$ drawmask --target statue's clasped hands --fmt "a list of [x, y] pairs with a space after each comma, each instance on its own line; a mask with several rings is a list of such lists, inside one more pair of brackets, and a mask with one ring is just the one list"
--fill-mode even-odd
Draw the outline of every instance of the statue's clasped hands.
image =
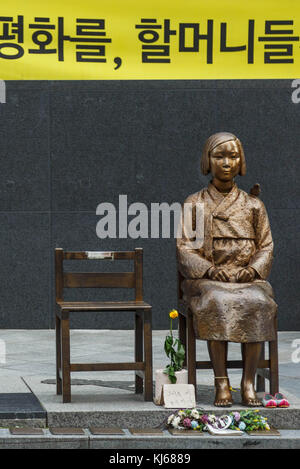
[[[208, 277], [212, 280], [224, 282], [231, 282], [230, 277], [227, 271], [223, 268], [211, 267], [208, 272]], [[247, 268], [243, 268], [237, 273], [235, 281], [239, 283], [244, 283], [251, 282], [254, 280], [255, 276], [255, 270], [251, 267], [245, 267]]]

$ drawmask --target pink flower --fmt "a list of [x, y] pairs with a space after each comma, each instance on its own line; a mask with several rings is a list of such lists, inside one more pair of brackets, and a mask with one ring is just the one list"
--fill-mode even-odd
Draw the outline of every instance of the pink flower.
[[189, 418], [185, 418], [183, 421], [183, 425], [188, 428], [192, 427], [191, 426], [191, 420]]
[[205, 414], [201, 416], [201, 419], [202, 423], [206, 424], [207, 422], [208, 424], [209, 419], [207, 414]]

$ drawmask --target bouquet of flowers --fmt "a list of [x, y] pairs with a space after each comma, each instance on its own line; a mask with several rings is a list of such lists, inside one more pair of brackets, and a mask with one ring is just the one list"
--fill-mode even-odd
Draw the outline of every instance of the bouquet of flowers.
[[169, 416], [167, 422], [167, 426], [171, 428], [186, 430], [190, 429], [192, 430], [203, 431], [205, 430], [206, 420], [202, 418], [203, 414], [199, 412], [196, 408], [192, 409], [188, 409], [180, 410], [176, 413]]
[[271, 430], [267, 422], [267, 418], [264, 417], [259, 414], [259, 410], [252, 410], [244, 410], [240, 412], [232, 412], [228, 415], [232, 418], [232, 422], [229, 428], [234, 429], [239, 429], [243, 431], [248, 431]]
[[169, 416], [167, 422], [167, 427], [184, 430], [209, 431], [212, 429], [218, 431], [229, 429], [230, 430], [244, 431], [263, 430], [270, 430], [267, 419], [259, 414], [259, 410], [244, 410], [240, 412], [232, 412], [226, 415], [218, 416], [211, 414], [206, 414], [195, 408], [191, 409], [180, 410], [176, 413]]
[[178, 312], [174, 309], [169, 313], [170, 321], [170, 334], [166, 337], [164, 345], [164, 349], [167, 356], [170, 360], [170, 364], [167, 365], [164, 371], [165, 374], [167, 374], [172, 384], [175, 384], [177, 380], [175, 373], [177, 371], [181, 371], [185, 357], [185, 349], [183, 345], [179, 339], [174, 337], [173, 334], [172, 320], [178, 317]]

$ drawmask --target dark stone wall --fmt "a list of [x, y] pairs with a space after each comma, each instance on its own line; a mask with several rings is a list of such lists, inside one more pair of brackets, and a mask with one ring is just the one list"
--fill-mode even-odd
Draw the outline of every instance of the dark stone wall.
[[[215, 131], [225, 130], [235, 133], [244, 145], [248, 169], [246, 177], [236, 179], [239, 186], [247, 191], [258, 181], [262, 189], [261, 197], [268, 210], [275, 246], [275, 258], [270, 280], [274, 288], [279, 309], [279, 329], [284, 330], [300, 330], [299, 297], [299, 122], [300, 105], [292, 102], [291, 80], [219, 81], [160, 81], [38, 82], [14, 81], [6, 82], [6, 103], [0, 105], [1, 164], [0, 189], [0, 245], [1, 275], [0, 328], [53, 328], [54, 280], [54, 247], [72, 250], [122, 250], [144, 247], [144, 296], [153, 306], [153, 328], [168, 328], [168, 311], [176, 306], [177, 283], [176, 285], [175, 239], [99, 239], [96, 234], [96, 207], [101, 202], [118, 203], [119, 194], [128, 194], [128, 204], [136, 201], [145, 203], [149, 209], [152, 202], [182, 202], [186, 196], [207, 185], [209, 178], [200, 175], [199, 160], [204, 140]], [[81, 328], [132, 328], [131, 314], [112, 313], [103, 315], [92, 314], [83, 320], [77, 315], [71, 325]], [[88, 299], [96, 292], [86, 291]], [[124, 297], [125, 291], [113, 295]], [[114, 268], [111, 263], [104, 268]]]

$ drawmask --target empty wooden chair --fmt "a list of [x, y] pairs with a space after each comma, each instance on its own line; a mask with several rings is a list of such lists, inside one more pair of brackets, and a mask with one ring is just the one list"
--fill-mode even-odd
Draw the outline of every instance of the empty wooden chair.
[[[71, 402], [71, 372], [80, 371], [100, 371], [135, 370], [135, 393], [144, 393], [145, 401], [152, 401], [153, 395], [152, 368], [152, 343], [151, 306], [143, 301], [143, 250], [137, 247], [134, 251], [96, 252], [67, 252], [58, 247], [55, 251], [56, 308], [56, 354], [57, 394], [62, 394], [63, 403]], [[135, 361], [128, 363], [123, 362], [117, 363], [70, 363], [70, 314], [76, 312], [80, 313], [97, 312], [121, 312], [130, 311], [134, 313], [135, 321], [135, 349], [134, 353]], [[131, 301], [64, 301], [64, 288], [129, 288], [135, 290], [135, 299]], [[65, 272], [64, 265], [64, 260], [85, 260], [88, 259], [109, 259], [117, 261], [130, 260], [135, 264], [132, 272]]]

